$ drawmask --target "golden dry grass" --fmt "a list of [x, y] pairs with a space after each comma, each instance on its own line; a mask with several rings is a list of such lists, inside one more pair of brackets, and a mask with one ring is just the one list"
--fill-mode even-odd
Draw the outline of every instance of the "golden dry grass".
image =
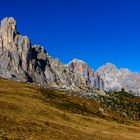
[[127, 125], [122, 124], [112, 120], [111, 119], [107, 120], [101, 118], [101, 114], [98, 111], [98, 103], [91, 100], [84, 99], [77, 97], [68, 96], [59, 91], [55, 90], [44, 90], [34, 85], [22, 83], [18, 83], [18, 82], [1, 79], [0, 82], [0, 140], [67, 140], [65, 139], [72, 140], [140, 140], [140, 122], [134, 122]]

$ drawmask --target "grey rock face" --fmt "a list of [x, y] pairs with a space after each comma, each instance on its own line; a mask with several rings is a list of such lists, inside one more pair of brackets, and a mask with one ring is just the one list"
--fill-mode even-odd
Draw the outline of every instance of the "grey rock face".
[[93, 88], [95, 87], [99, 89], [103, 89], [104, 88], [104, 84], [102, 80], [98, 74], [99, 73], [95, 73], [93, 69], [88, 66], [84, 61], [76, 59], [73, 60], [66, 65], [70, 71], [76, 75], [78, 77], [79, 77], [81, 83], [79, 84], [83, 84], [83, 85], [88, 87]]
[[27, 36], [23, 36], [18, 33], [16, 29], [16, 21], [12, 18], [6, 18], [1, 21], [0, 34], [0, 76], [5, 78], [18, 80], [24, 82], [34, 82], [42, 84], [46, 84], [47, 83], [44, 75], [45, 68], [44, 68], [46, 65], [46, 61], [47, 57], [45, 51], [39, 46], [31, 46], [31, 43], [28, 37]]
[[26, 72], [28, 65], [28, 54], [30, 50], [30, 46], [29, 39], [20, 35], [16, 32], [16, 21], [12, 18], [6, 18], [1, 21], [0, 34], [0, 76], [11, 79], [15, 79], [23, 81], [26, 81], [28, 78], [28, 76]]
[[[76, 85], [75, 86], [76, 82], [77, 81], [75, 81], [73, 73], [69, 72], [69, 70], [61, 63], [59, 59], [57, 59], [49, 58], [48, 61], [49, 59], [49, 64], [51, 68], [51, 70], [53, 75], [52, 77], [52, 75], [48, 75], [48, 67], [46, 67], [46, 72], [45, 70], [46, 77], [48, 80], [49, 82], [50, 80], [48, 79], [52, 79], [51, 81], [53, 82], [58, 84], [56, 85], [63, 88], [74, 88]], [[53, 77], [53, 79], [51, 78]]]
[[99, 70], [97, 70], [98, 76], [99, 74], [101, 78], [104, 82], [104, 90], [108, 91], [112, 91], [116, 90], [117, 91], [121, 91], [123, 88], [126, 92], [127, 91], [133, 94], [134, 95], [140, 96], [140, 75], [139, 73], [135, 73], [130, 71], [127, 69], [118, 69], [115, 65], [111, 64], [110, 65], [109, 63], [99, 68]]

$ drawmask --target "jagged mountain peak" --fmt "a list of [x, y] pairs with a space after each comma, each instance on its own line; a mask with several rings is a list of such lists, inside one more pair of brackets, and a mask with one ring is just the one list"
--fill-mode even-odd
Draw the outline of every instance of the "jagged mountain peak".
[[116, 64], [110, 63], [106, 63], [106, 64], [100, 67], [99, 68], [97, 71], [100, 70], [119, 70], [123, 72], [131, 72], [129, 69], [125, 68], [120, 68], [115, 65]]
[[16, 20], [12, 17], [5, 17], [7, 18], [3, 18], [1, 21], [1, 28], [5, 27], [6, 28], [10, 28], [14, 30], [16, 29]]
[[66, 65], [69, 70], [73, 73], [79, 77], [80, 81], [89, 87], [94, 88], [98, 88], [103, 89], [103, 82], [98, 74], [96, 74], [92, 68], [85, 62], [82, 60], [76, 59], [74, 59], [71, 61]]
[[68, 64], [71, 63], [81, 63], [86, 64], [86, 62], [80, 59], [75, 58], [68, 63]]
[[106, 63], [106, 64], [100, 67], [97, 71], [102, 70], [107, 71], [118, 70], [117, 66], [111, 63]]
[[[83, 60], [74, 58], [75, 59], [71, 60], [68, 64], [65, 65], [68, 67], [72, 69], [75, 68], [77, 70], [74, 72], [83, 73], [86, 69], [89, 70], [90, 72], [94, 72], [94, 70], [84, 61]], [[73, 71], [74, 70], [72, 70], [72, 71]]]
[[109, 63], [107, 63], [103, 66], [110, 67], [118, 68], [117, 67], [115, 64], [111, 63], [107, 62]]
[[74, 73], [78, 73], [82, 74], [86, 71], [84, 70], [90, 70], [90, 73], [92, 71], [93, 72], [92, 68], [84, 61], [79, 59], [74, 58], [73, 60], [69, 62], [66, 66], [70, 68], [70, 70], [76, 72]]

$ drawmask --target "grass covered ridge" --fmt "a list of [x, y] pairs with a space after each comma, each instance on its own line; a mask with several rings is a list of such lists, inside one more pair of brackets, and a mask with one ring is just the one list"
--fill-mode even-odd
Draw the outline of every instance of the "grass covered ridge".
[[[99, 139], [108, 140], [120, 140], [118, 139], [127, 140], [140, 140], [140, 121], [124, 124], [120, 123], [120, 120], [127, 123], [127, 118], [122, 118], [114, 112], [107, 111], [108, 114], [102, 114], [99, 110], [99, 104], [93, 100], [76, 97], [67, 95], [62, 91], [50, 89], [41, 89], [41, 88], [31, 84], [20, 83], [18, 82], [0, 79], [0, 140], [6, 140], [4, 139], [13, 140], [63, 140], [67, 139], [76, 140], [101, 140]], [[114, 121], [114, 117], [118, 116], [118, 121]]]

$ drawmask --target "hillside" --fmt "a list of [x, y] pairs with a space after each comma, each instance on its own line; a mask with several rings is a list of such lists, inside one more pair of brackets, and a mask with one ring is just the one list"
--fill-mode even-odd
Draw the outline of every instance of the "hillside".
[[[4, 79], [0, 79], [0, 140], [66, 140], [64, 139], [73, 140], [97, 140], [101, 139], [106, 140], [120, 140], [118, 139], [127, 140], [140, 140], [140, 121], [133, 121], [128, 117], [122, 117], [115, 111], [108, 110], [108, 114], [99, 106], [99, 102], [89, 99], [67, 95], [67, 92], [54, 89], [44, 89], [33, 84], [21, 83]], [[126, 95], [121, 97], [128, 98], [132, 98]], [[139, 97], [137, 101], [139, 104]], [[105, 105], [109, 104], [107, 101]], [[117, 93], [115, 97], [119, 95]], [[103, 102], [103, 107], [105, 104]]]

